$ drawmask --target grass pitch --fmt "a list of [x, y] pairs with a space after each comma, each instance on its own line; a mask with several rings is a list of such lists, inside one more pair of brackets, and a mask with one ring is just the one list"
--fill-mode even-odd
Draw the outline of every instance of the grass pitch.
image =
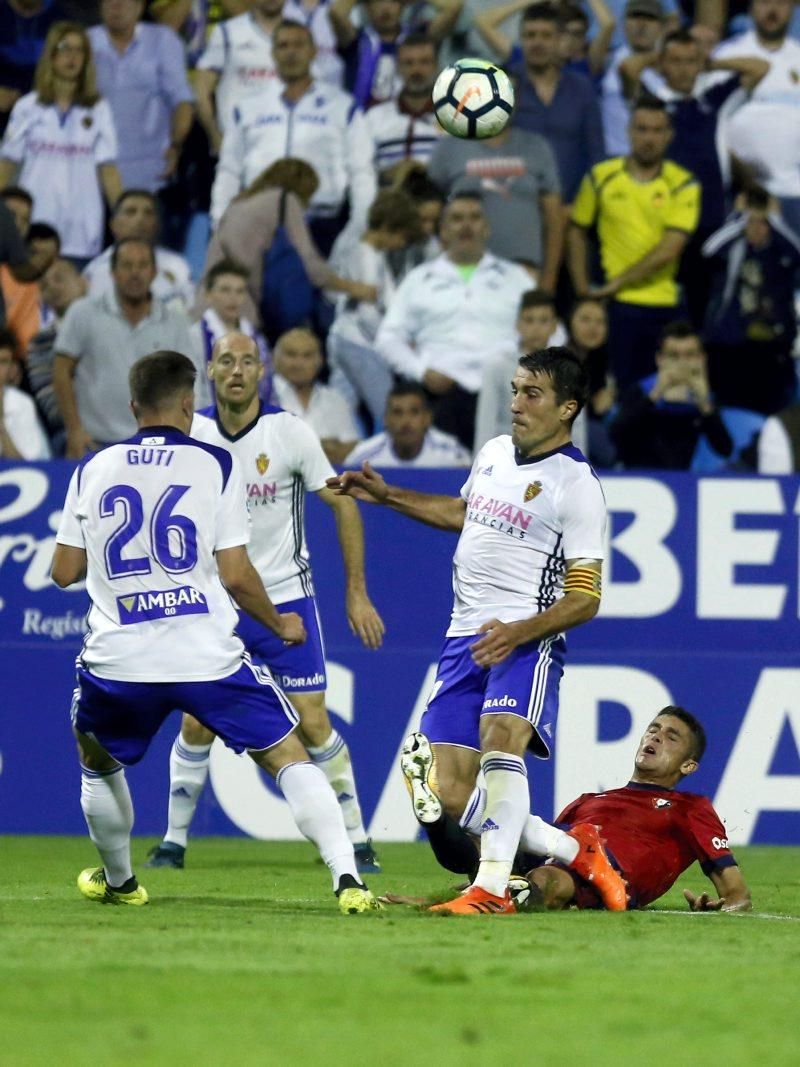
[[[0, 937], [0, 1065], [75, 1065], [98, 1061], [152, 1065], [295, 1065], [435, 1067], [548, 1063], [563, 1065], [707, 1064], [780, 1066], [800, 1063], [797, 1017], [800, 1000], [800, 867], [797, 849], [757, 848], [736, 850], [757, 904], [749, 915], [689, 915], [676, 888], [658, 904], [658, 911], [626, 914], [570, 913], [460, 919], [394, 907], [384, 915], [343, 917], [336, 909], [328, 878], [310, 846], [240, 840], [192, 841], [185, 871], [138, 871], [152, 898], [147, 908], [100, 906], [81, 899], [74, 885], [79, 870], [98, 862], [88, 838], [0, 838]], [[452, 884], [423, 845], [384, 845], [379, 849], [386, 873], [370, 881], [376, 891], [443, 894]], [[707, 881], [696, 867], [679, 884], [700, 890]], [[136, 841], [134, 854], [141, 866], [148, 842]]]

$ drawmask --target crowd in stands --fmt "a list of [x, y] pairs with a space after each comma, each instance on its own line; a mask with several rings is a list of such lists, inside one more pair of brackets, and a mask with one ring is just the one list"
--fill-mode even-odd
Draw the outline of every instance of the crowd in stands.
[[[573, 437], [598, 469], [756, 470], [772, 474], [800, 471], [800, 394], [798, 387], [800, 284], [800, 7], [791, 0], [509, 0], [96, 0], [3, 0], [0, 20], [0, 458], [78, 458], [134, 432], [126, 380], [133, 361], [156, 348], [181, 350], [197, 365], [197, 408], [214, 403], [206, 369], [216, 340], [235, 329], [255, 339], [264, 365], [261, 400], [294, 413], [315, 429], [332, 463], [386, 466], [467, 466], [487, 439], [509, 431], [510, 378], [521, 352], [566, 344], [588, 369], [589, 395]], [[431, 93], [438, 71], [463, 55], [479, 55], [508, 70], [517, 100], [510, 126], [488, 141], [447, 136], [435, 121]]]

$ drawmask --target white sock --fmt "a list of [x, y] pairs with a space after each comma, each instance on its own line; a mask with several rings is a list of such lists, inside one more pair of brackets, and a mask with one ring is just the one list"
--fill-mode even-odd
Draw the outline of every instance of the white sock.
[[459, 822], [461, 827], [466, 831], [476, 836], [480, 835], [485, 812], [487, 792], [485, 786], [477, 784], [469, 799]]
[[280, 770], [276, 778], [276, 783], [283, 793], [298, 828], [304, 836], [316, 845], [322, 858], [331, 871], [334, 891], [338, 886], [341, 875], [350, 874], [361, 884], [361, 879], [357, 872], [353, 847], [348, 837], [342, 813], [334, 793], [321, 770], [311, 762], [289, 764]]
[[504, 897], [523, 826], [528, 815], [530, 804], [525, 764], [522, 758], [505, 752], [495, 751], [484, 754], [481, 759], [481, 768], [486, 784], [486, 803], [481, 831], [481, 862], [474, 884], [496, 896]]
[[349, 750], [344, 738], [333, 728], [328, 738], [321, 746], [307, 746], [307, 751], [313, 762], [323, 771], [335, 794], [342, 811], [349, 839], [354, 845], [367, 841], [367, 833], [362, 821], [362, 817]]
[[168, 811], [168, 827], [163, 840], [186, 848], [188, 838], [188, 831], [196, 810], [198, 800], [207, 779], [209, 770], [209, 756], [211, 745], [193, 745], [186, 742], [179, 733], [173, 744], [170, 756], [170, 791]]
[[123, 885], [133, 875], [130, 854], [130, 836], [134, 819], [132, 802], [123, 767], [106, 774], [101, 775], [82, 767], [81, 788], [81, 805], [92, 842], [98, 850], [104, 867], [108, 884], [117, 888]]
[[537, 816], [529, 815], [525, 823], [520, 839], [520, 849], [539, 855], [547, 855], [567, 864], [571, 863], [578, 854], [579, 847], [577, 842], [563, 831], [547, 823]]

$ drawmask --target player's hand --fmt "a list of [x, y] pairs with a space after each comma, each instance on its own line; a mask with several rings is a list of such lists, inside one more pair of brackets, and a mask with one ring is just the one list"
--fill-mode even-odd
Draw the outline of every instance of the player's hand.
[[479, 666], [488, 668], [500, 663], [507, 658], [516, 647], [523, 643], [518, 624], [512, 623], [503, 623], [495, 618], [482, 625], [479, 632], [484, 635], [470, 649], [473, 660]]
[[66, 458], [71, 459], [81, 459], [89, 452], [96, 451], [98, 446], [87, 432], [81, 426], [67, 433], [66, 448]]
[[687, 889], [684, 889], [683, 893], [691, 911], [695, 912], [706, 911], [714, 911], [725, 910], [725, 898], [713, 899], [707, 893], [703, 893], [697, 896]]
[[280, 615], [280, 628], [277, 634], [287, 645], [298, 645], [304, 643], [307, 636], [304, 624], [300, 615], [296, 613], [291, 612]]
[[349, 624], [353, 634], [359, 637], [366, 647], [373, 650], [380, 648], [385, 630], [385, 626], [380, 616], [365, 592], [348, 593], [346, 607]]
[[370, 464], [365, 461], [360, 471], [345, 471], [340, 475], [327, 479], [326, 486], [340, 496], [349, 496], [362, 501], [372, 503], [385, 503], [389, 490], [387, 484], [380, 474], [374, 471]]

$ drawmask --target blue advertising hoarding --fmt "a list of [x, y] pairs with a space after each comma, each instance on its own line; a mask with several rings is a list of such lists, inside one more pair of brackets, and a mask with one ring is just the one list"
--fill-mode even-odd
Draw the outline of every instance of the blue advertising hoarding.
[[[726, 822], [731, 842], [800, 843], [800, 659], [798, 655], [800, 504], [797, 478], [611, 475], [602, 478], [611, 516], [602, 612], [593, 622], [571, 633], [554, 759], [531, 762], [529, 769], [534, 809], [546, 819], [580, 792], [611, 787], [627, 781], [637, 737], [653, 712], [666, 703], [682, 703], [701, 717], [709, 731], [709, 753], [687, 787], [710, 795]], [[370, 593], [388, 626], [384, 649], [370, 653], [351, 635], [344, 612], [343, 575], [332, 516], [313, 498], [306, 515], [329, 666], [328, 704], [352, 750], [369, 830], [377, 840], [411, 840], [417, 833], [397, 766], [398, 747], [420, 719], [450, 611], [450, 564], [456, 537], [421, 526], [378, 507], [364, 507]], [[55, 534], [71, 466], [65, 463], [31, 465], [0, 463], [0, 656], [3, 684], [0, 719], [0, 833], [82, 833], [84, 826], [78, 799], [79, 778], [67, 716], [87, 601], [83, 590], [60, 591], [47, 578]], [[253, 762], [214, 745], [210, 787], [202, 797], [194, 832], [288, 838], [298, 836], [285, 804]], [[166, 723], [144, 762], [129, 772], [136, 808], [136, 833], [158, 835], [164, 828], [170, 746], [179, 722], [176, 715]], [[459, 471], [400, 472], [392, 479], [427, 491], [456, 493], [463, 477]]]

